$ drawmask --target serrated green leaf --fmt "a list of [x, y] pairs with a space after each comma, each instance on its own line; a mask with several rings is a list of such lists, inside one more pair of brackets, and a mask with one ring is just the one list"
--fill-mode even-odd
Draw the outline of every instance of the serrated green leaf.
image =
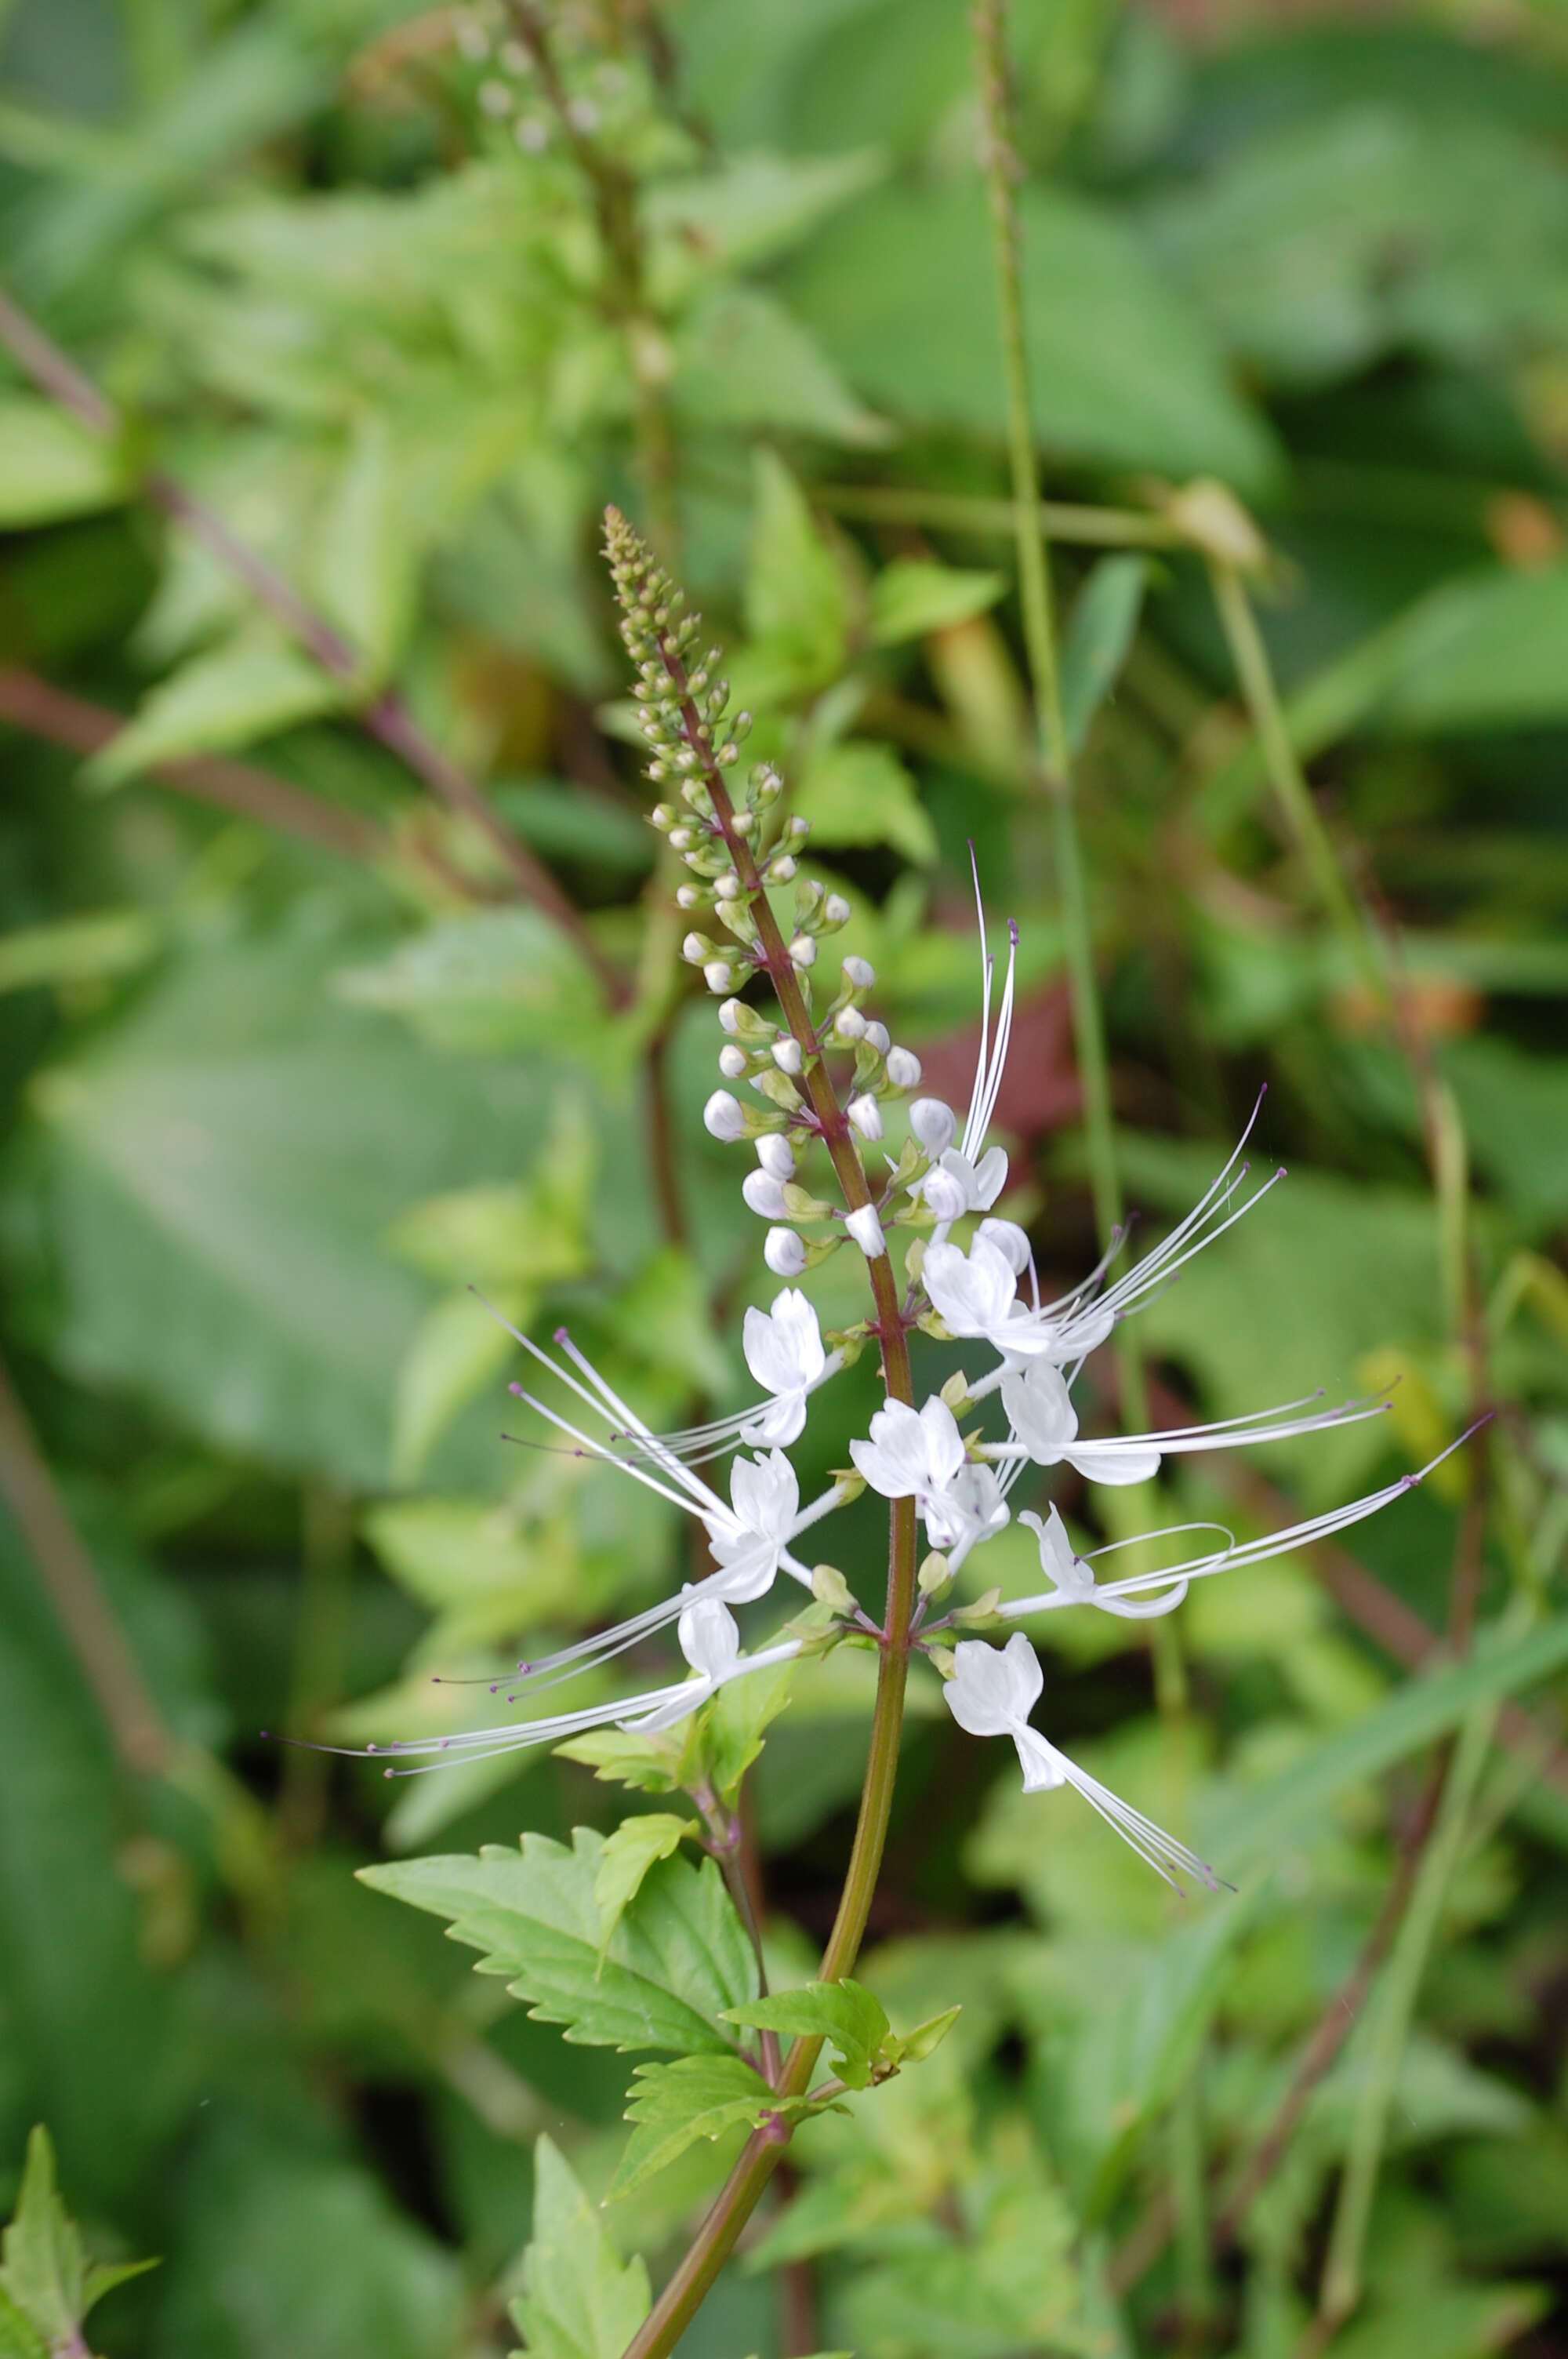
[[43, 2337], [5, 2293], [0, 2288], [0, 2359], [49, 2359], [49, 2348]]
[[913, 776], [889, 746], [853, 739], [827, 747], [806, 766], [794, 799], [794, 810], [810, 821], [813, 840], [826, 847], [888, 843], [918, 865], [935, 863], [938, 849], [935, 828], [919, 799]]
[[[600, 1781], [622, 1783], [633, 1790], [669, 1793], [681, 1784], [683, 1736], [646, 1735], [609, 1726], [565, 1742], [554, 1749], [558, 1756], [591, 1767]], [[736, 1684], [749, 1686], [756, 1683], [749, 1681]]]
[[807, 2109], [806, 2100], [780, 2098], [754, 2068], [737, 2056], [692, 2055], [670, 2064], [647, 2064], [637, 2067], [625, 2116], [635, 2124], [610, 2191], [611, 2199], [627, 2194], [700, 2139], [713, 2140], [740, 2126], [753, 2127], [771, 2114], [790, 2120]]
[[348, 696], [343, 683], [291, 644], [261, 626], [246, 626], [222, 646], [191, 657], [143, 699], [135, 717], [88, 765], [89, 777], [100, 786], [114, 786], [158, 763], [189, 756], [240, 748], [305, 721], [341, 708]]
[[831, 2043], [832, 2068], [848, 2087], [858, 2089], [868, 2086], [891, 2029], [886, 2013], [869, 1989], [850, 1978], [831, 1982], [814, 1982], [788, 1991], [771, 1994], [729, 2012], [728, 2019], [791, 2037], [821, 2038]]
[[[70, 2218], [57, 2188], [53, 2147], [47, 2130], [40, 2124], [31, 2131], [16, 2212], [0, 2242], [0, 2293], [26, 2325], [35, 2330], [49, 2350], [80, 2349], [79, 2326], [95, 2301], [116, 2286], [157, 2266], [154, 2260], [126, 2264], [89, 2266], [79, 2231]], [[11, 2331], [0, 2313], [0, 2332]]]
[[594, 1879], [593, 1894], [600, 1914], [600, 1951], [606, 1950], [620, 1919], [654, 1864], [676, 1854], [683, 1839], [699, 1833], [699, 1821], [665, 1813], [641, 1813], [623, 1821], [606, 1838]]
[[652, 2297], [646, 2269], [640, 2256], [622, 2265], [599, 2214], [552, 2140], [542, 2135], [535, 2146], [533, 2230], [523, 2261], [523, 2289], [510, 2304], [512, 2320], [523, 2336], [527, 2359], [619, 2359], [647, 2313]]
[[732, 2045], [720, 2027], [725, 2009], [756, 1995], [756, 1961], [715, 1863], [665, 1859], [649, 1872], [601, 1955], [599, 1910], [593, 1890], [605, 1843], [598, 1832], [579, 1828], [569, 1848], [540, 1835], [525, 1834], [517, 1852], [489, 1845], [480, 1854], [438, 1857], [361, 1869], [362, 1882], [449, 1920], [450, 1937], [484, 1952], [481, 1972], [502, 1975], [536, 2019], [563, 2024], [568, 2041], [620, 2048], [722, 2052]]
[[796, 1665], [791, 1661], [773, 1671], [726, 1684], [697, 1717], [691, 1732], [691, 1743], [700, 1749], [700, 1764], [719, 1799], [732, 1808], [747, 1771], [762, 1753], [766, 1727], [784, 1712], [790, 1701]]
[[877, 575], [871, 588], [871, 633], [878, 645], [889, 646], [958, 625], [990, 608], [1007, 589], [1006, 576], [995, 571], [965, 571], [924, 559], [894, 560]]
[[124, 451], [114, 440], [92, 433], [50, 401], [13, 395], [0, 400], [0, 529], [25, 529], [116, 506], [129, 495], [134, 479]]
[[1135, 635], [1147, 579], [1147, 562], [1140, 556], [1119, 555], [1101, 559], [1093, 568], [1076, 602], [1064, 641], [1061, 660], [1063, 712], [1069, 750], [1076, 753], [1081, 748], [1096, 712], [1114, 684]]

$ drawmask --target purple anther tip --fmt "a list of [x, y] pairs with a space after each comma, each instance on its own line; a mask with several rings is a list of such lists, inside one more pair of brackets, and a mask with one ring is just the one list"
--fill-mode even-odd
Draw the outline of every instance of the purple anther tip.
[[367, 1743], [364, 1749], [367, 1755], [374, 1755], [377, 1750], [376, 1745], [373, 1743]]
[[524, 1389], [520, 1382], [514, 1380], [510, 1382], [507, 1388], [510, 1394], [518, 1397], [524, 1397]]
[[569, 1339], [568, 1331], [565, 1325], [560, 1325], [554, 1332], [553, 1340], [558, 1344], [564, 1345]]
[[393, 1768], [389, 1767], [383, 1771], [384, 1777], [389, 1779], [393, 1777], [395, 1774]]
[[1018, 924], [1015, 919], [1009, 918], [1007, 924], [1010, 943], [1010, 947], [1015, 950], [1019, 946], [1020, 935]]
[[499, 1682], [490, 1684], [488, 1691], [493, 1694], [499, 1691]]
[[440, 1740], [438, 1749], [449, 1749], [451, 1740], [449, 1738]]
[[1281, 1180], [1288, 1175], [1288, 1167], [1281, 1165], [1277, 1168], [1274, 1177], [1278, 1180]]
[[264, 1727], [258, 1733], [262, 1739], [267, 1741], [271, 1741], [271, 1732]]

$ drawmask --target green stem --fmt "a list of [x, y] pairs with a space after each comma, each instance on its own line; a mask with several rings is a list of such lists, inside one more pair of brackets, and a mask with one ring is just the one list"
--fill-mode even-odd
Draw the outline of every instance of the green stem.
[[1332, 842], [1319, 813], [1293, 745], [1257, 619], [1241, 576], [1234, 567], [1216, 559], [1209, 569], [1217, 612], [1275, 796], [1309, 869], [1315, 891], [1381, 1009], [1390, 1011], [1392, 998], [1388, 974], [1345, 879]]
[[[849, 1864], [818, 1978], [836, 1981], [849, 1973], [859, 1954], [884, 1851], [896, 1776], [915, 1589], [916, 1523], [914, 1499], [900, 1499], [891, 1506], [888, 1585], [868, 1758]], [[850, 1126], [827, 1073], [801, 983], [768, 901], [752, 846], [735, 830], [733, 807], [676, 655], [662, 643], [661, 660], [681, 700], [682, 726], [756, 925], [763, 965], [789, 1029], [803, 1051], [802, 1081], [850, 1212], [872, 1201]], [[788, 2132], [769, 2128], [754, 2132], [683, 2259], [625, 2353], [624, 2359], [667, 2359], [718, 2276], [785, 2151]], [[868, 1258], [887, 1396], [913, 1407], [914, 1394], [907, 1337], [889, 1255]], [[777, 2084], [784, 2095], [805, 2093], [823, 2042], [797, 2038], [784, 2060]]]
[[[813, 487], [812, 499], [830, 512], [852, 520], [925, 526], [982, 537], [1010, 537], [1017, 534], [1019, 520], [1015, 498], [953, 494], [901, 486], [826, 484]], [[1183, 535], [1169, 519], [1152, 513], [1036, 499], [1039, 531], [1052, 538], [1085, 546], [1162, 549], [1181, 545]]]
[[1323, 2278], [1319, 2316], [1335, 2324], [1348, 2316], [1360, 2299], [1366, 2239], [1385, 2145], [1394, 2089], [1416, 2001], [1448, 1890], [1464, 1848], [1471, 1805], [1488, 1755], [1498, 1706], [1494, 1699], [1475, 1709], [1464, 1724], [1447, 1777], [1435, 1825], [1422, 1862], [1408, 1909], [1383, 1975], [1368, 2032], [1369, 2064], [1356, 2115]]

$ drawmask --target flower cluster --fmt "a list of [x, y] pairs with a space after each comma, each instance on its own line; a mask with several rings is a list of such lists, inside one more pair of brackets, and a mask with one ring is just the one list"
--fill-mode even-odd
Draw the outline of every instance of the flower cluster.
[[[1281, 1175], [1251, 1183], [1244, 1149], [1259, 1112], [1208, 1190], [1163, 1240], [1116, 1277], [1124, 1235], [1076, 1288], [1046, 1299], [1026, 1231], [995, 1211], [1008, 1186], [1008, 1154], [991, 1134], [1013, 1020], [1018, 934], [1011, 926], [1000, 990], [981, 920], [981, 1028], [975, 1081], [965, 1119], [933, 1096], [914, 1100], [903, 1141], [870, 1169], [863, 1150], [883, 1147], [883, 1104], [919, 1084], [919, 1063], [863, 1011], [875, 977], [864, 960], [846, 959], [826, 1006], [812, 1004], [817, 943], [849, 915], [838, 897], [797, 875], [803, 822], [777, 818], [783, 781], [758, 764], [738, 807], [725, 784], [747, 729], [676, 591], [612, 512], [608, 544], [655, 780], [678, 779], [680, 800], [652, 814], [690, 871], [684, 906], [714, 913], [726, 941], [692, 932], [685, 954], [722, 998], [720, 1073], [758, 1103], [720, 1088], [704, 1110], [710, 1134], [754, 1150], [744, 1201], [768, 1222], [767, 1265], [790, 1278], [852, 1239], [871, 1262], [878, 1318], [827, 1337], [806, 1294], [790, 1283], [743, 1318], [743, 1354], [761, 1397], [735, 1412], [674, 1433], [655, 1434], [561, 1329], [551, 1350], [511, 1331], [547, 1383], [511, 1388], [563, 1447], [609, 1465], [697, 1520], [711, 1568], [673, 1595], [613, 1627], [518, 1667], [507, 1700], [529, 1700], [674, 1626], [689, 1676], [615, 1702], [384, 1749], [402, 1755], [480, 1754], [556, 1741], [607, 1722], [648, 1730], [673, 1725], [728, 1682], [871, 1625], [833, 1568], [807, 1564], [802, 1538], [865, 1487], [912, 1506], [926, 1539], [910, 1636], [913, 1650], [943, 1676], [951, 1716], [970, 1734], [1012, 1738], [1029, 1791], [1072, 1788], [1167, 1880], [1217, 1881], [1207, 1865], [1092, 1778], [1032, 1725], [1044, 1675], [1023, 1631], [999, 1646], [958, 1631], [1077, 1608], [1132, 1619], [1170, 1613], [1197, 1580], [1238, 1571], [1353, 1525], [1396, 1499], [1429, 1469], [1266, 1538], [1238, 1543], [1222, 1527], [1180, 1523], [1140, 1536], [1156, 1568], [1103, 1578], [1101, 1568], [1127, 1541], [1077, 1553], [1056, 1505], [1018, 1517], [1036, 1537], [1043, 1590], [1014, 1601], [935, 1612], [962, 1564], [1012, 1520], [1012, 1493], [1028, 1471], [1070, 1468], [1090, 1484], [1147, 1484], [1169, 1457], [1309, 1435], [1384, 1413], [1388, 1399], [1291, 1400], [1236, 1419], [1137, 1433], [1084, 1432], [1076, 1386], [1086, 1358], [1236, 1222], [1254, 1212]], [[925, 1400], [888, 1397], [849, 1449], [853, 1468], [805, 1505], [787, 1451], [804, 1430], [815, 1395], [874, 1338], [890, 1365], [888, 1320], [898, 1322], [901, 1364], [913, 1330], [967, 1347], [975, 1364]], [[742, 1650], [734, 1609], [758, 1605], [782, 1578], [816, 1596], [815, 1620], [754, 1653]], [[826, 1158], [843, 1201], [818, 1195], [797, 1176], [805, 1158]], [[889, 1231], [905, 1233], [902, 1299], [890, 1269]], [[780, 927], [769, 893], [794, 887], [794, 930]], [[741, 994], [764, 981], [776, 1016]], [[697, 1471], [730, 1459], [726, 1487]]]

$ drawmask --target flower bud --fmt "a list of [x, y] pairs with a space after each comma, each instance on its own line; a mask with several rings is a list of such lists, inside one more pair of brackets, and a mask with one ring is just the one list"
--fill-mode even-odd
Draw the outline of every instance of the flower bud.
[[782, 853], [770, 860], [764, 872], [766, 880], [770, 884], [784, 884], [793, 881], [797, 872], [797, 864], [793, 854]]
[[800, 1045], [792, 1036], [784, 1035], [773, 1044], [772, 1053], [774, 1062], [781, 1071], [791, 1076], [798, 1075], [802, 1070], [804, 1059]]
[[721, 1029], [732, 1036], [739, 1031], [741, 1003], [733, 999], [727, 999], [720, 1006], [718, 1012]]
[[874, 1205], [867, 1204], [846, 1215], [846, 1229], [869, 1260], [886, 1255], [887, 1248], [879, 1215]]
[[836, 929], [848, 922], [851, 914], [851, 905], [842, 894], [829, 893], [824, 901], [821, 913], [822, 922], [827, 928]]
[[831, 1564], [823, 1563], [813, 1568], [811, 1578], [812, 1593], [815, 1598], [838, 1614], [847, 1615], [853, 1614], [855, 1601], [842, 1572]]
[[798, 933], [791, 941], [788, 947], [788, 954], [793, 964], [801, 968], [810, 968], [815, 962], [816, 952], [816, 942], [809, 936]]
[[946, 1556], [933, 1550], [925, 1556], [919, 1568], [917, 1581], [920, 1593], [926, 1597], [934, 1597], [947, 1586], [952, 1578], [951, 1570]]
[[891, 1045], [890, 1037], [886, 1026], [874, 1020], [866, 1025], [863, 1037], [867, 1044], [884, 1058]]
[[842, 1009], [835, 1019], [834, 1028], [839, 1038], [858, 1041], [864, 1037], [867, 1028], [866, 1020], [858, 1009], [851, 1006]]
[[694, 931], [686, 935], [681, 946], [682, 959], [690, 965], [702, 965], [712, 957], [714, 946], [708, 937]]
[[849, 1100], [846, 1109], [848, 1118], [860, 1135], [869, 1142], [881, 1138], [883, 1129], [881, 1109], [875, 1098], [868, 1093], [863, 1093]]
[[1015, 1273], [1021, 1273], [1028, 1265], [1031, 1256], [1029, 1241], [1024, 1230], [1017, 1223], [1005, 1219], [988, 1217], [979, 1223], [978, 1233], [1002, 1254]]
[[780, 1221], [785, 1213], [784, 1193], [780, 1180], [762, 1168], [748, 1173], [742, 1184], [742, 1197], [748, 1207], [761, 1217], [772, 1221]]
[[735, 972], [730, 962], [716, 958], [704, 965], [703, 973], [708, 987], [713, 994], [729, 993], [735, 980]]
[[957, 1119], [952, 1110], [942, 1102], [932, 1098], [915, 1100], [910, 1109], [910, 1125], [914, 1134], [929, 1156], [936, 1159], [951, 1147], [957, 1129]]
[[913, 1052], [900, 1046], [891, 1046], [887, 1052], [886, 1064], [888, 1081], [897, 1090], [906, 1090], [918, 1086], [922, 1076], [921, 1061]]
[[723, 1143], [731, 1143], [745, 1136], [748, 1125], [746, 1114], [737, 1099], [730, 1092], [721, 1090], [711, 1093], [703, 1109], [704, 1125], [712, 1136]]
[[795, 1155], [787, 1137], [778, 1133], [768, 1133], [759, 1138], [755, 1146], [759, 1166], [781, 1183], [792, 1178], [795, 1170]]
[[728, 1079], [735, 1080], [743, 1078], [747, 1072], [749, 1060], [744, 1051], [734, 1042], [726, 1042], [719, 1053], [718, 1061], [720, 1072]]
[[770, 1229], [764, 1243], [763, 1256], [766, 1265], [775, 1275], [788, 1278], [800, 1275], [806, 1268], [807, 1257], [806, 1245], [793, 1229], [780, 1226]]
[[[683, 910], [688, 911], [700, 906], [704, 897], [700, 887], [684, 882], [676, 890], [675, 897], [677, 907]], [[694, 935], [689, 940], [697, 940]]]
[[961, 1217], [968, 1207], [968, 1195], [961, 1182], [937, 1164], [927, 1173], [922, 1191], [926, 1204], [936, 1221], [941, 1223], [948, 1223]]
[[861, 957], [851, 955], [844, 959], [841, 970], [844, 981], [853, 990], [864, 990], [873, 986], [875, 980], [875, 971], [868, 961]]

